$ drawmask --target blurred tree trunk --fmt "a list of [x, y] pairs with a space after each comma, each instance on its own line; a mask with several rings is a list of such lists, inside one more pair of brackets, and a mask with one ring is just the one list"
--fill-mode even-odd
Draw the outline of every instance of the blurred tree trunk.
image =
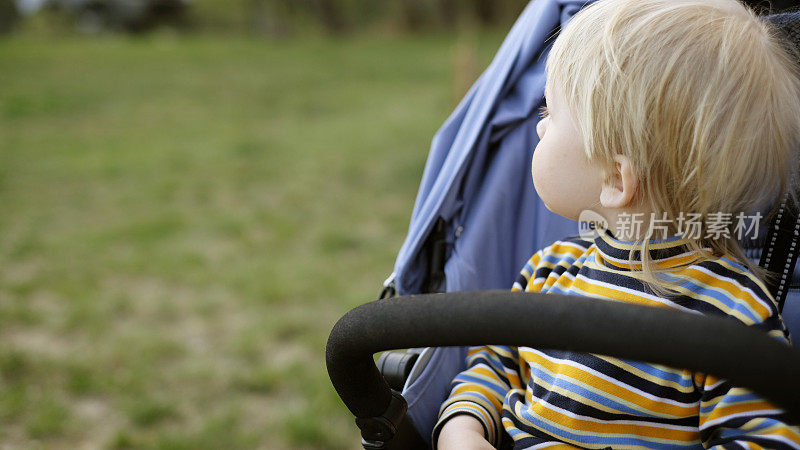
[[323, 25], [328, 32], [332, 34], [343, 34], [347, 29], [347, 25], [341, 7], [342, 5], [336, 0], [317, 0], [315, 5], [320, 18]]
[[[452, 30], [462, 25], [482, 27], [503, 27], [510, 25], [526, 4], [526, 0], [257, 0], [238, 0], [244, 7], [243, 13], [247, 14], [246, 23], [252, 32], [272, 36], [286, 36], [303, 28], [310, 20], [332, 35], [338, 35], [356, 29], [369, 29], [377, 23], [390, 24], [403, 31], [416, 32], [425, 29], [443, 28]], [[215, 0], [222, 2], [230, 0]]]
[[453, 28], [457, 24], [458, 20], [458, 9], [456, 4], [456, 0], [440, 0], [438, 5], [439, 21], [447, 28]]
[[480, 25], [489, 26], [505, 25], [514, 21], [526, 6], [527, 2], [518, 0], [474, 0], [473, 6], [475, 14]]
[[500, 15], [498, 10], [501, 2], [494, 0], [475, 0], [475, 9], [479, 23], [483, 25], [491, 25], [496, 24]]
[[10, 32], [18, 20], [19, 17], [15, 3], [13, 0], [0, 0], [0, 34], [4, 34]]
[[291, 34], [293, 29], [284, 16], [285, 10], [282, 0], [249, 0], [246, 7], [247, 23], [251, 32], [260, 35], [265, 35], [273, 37], [283, 37]]
[[415, 31], [420, 30], [425, 23], [425, 13], [423, 4], [418, 0], [400, 0], [400, 2], [403, 26], [406, 30]]

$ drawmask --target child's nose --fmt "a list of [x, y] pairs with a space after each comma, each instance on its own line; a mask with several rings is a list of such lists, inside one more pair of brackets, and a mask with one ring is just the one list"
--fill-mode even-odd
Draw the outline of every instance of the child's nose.
[[546, 116], [546, 118], [541, 119], [537, 124], [536, 128], [537, 134], [540, 139], [542, 139], [544, 135], [550, 118]]

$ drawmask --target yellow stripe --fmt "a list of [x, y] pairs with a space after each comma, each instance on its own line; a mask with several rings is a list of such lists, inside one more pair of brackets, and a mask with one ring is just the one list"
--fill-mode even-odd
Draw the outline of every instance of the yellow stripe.
[[[539, 411], [534, 412], [539, 418], [553, 427], [561, 430], [566, 433], [596, 437], [598, 435], [610, 438], [624, 438], [628, 437], [643, 438], [647, 438], [651, 441], [667, 444], [675, 444], [677, 440], [672, 440], [661, 437], [651, 437], [639, 432], [627, 433], [601, 432], [597, 430], [593, 432], [584, 432], [586, 429], [578, 429], [564, 426], [563, 423], [570, 423], [568, 419], [573, 419], [562, 414], [543, 414]], [[552, 431], [546, 431], [533, 423], [525, 419], [522, 413], [522, 409], [525, 405], [519, 402], [514, 405], [514, 415], [518, 420], [526, 425], [540, 430], [551, 435]], [[607, 448], [608, 444], [592, 444], [572, 439], [562, 435], [558, 435], [558, 439], [586, 448]], [[694, 431], [687, 431], [682, 434], [695, 436], [693, 438], [677, 441], [681, 443], [698, 441], [699, 433]], [[607, 430], [614, 429], [616, 424], [601, 424], [600, 429]], [[547, 417], [559, 417], [559, 419], [555, 420]], [[638, 447], [625, 447], [628, 448], [640, 448]], [[674, 430], [663, 430], [666, 431], [676, 431]]]
[[[486, 346], [482, 347], [472, 347], [468, 352], [467, 363], [469, 367], [476, 364], [475, 360], [480, 356], [495, 362], [497, 366], [503, 368], [503, 373], [511, 386], [523, 386], [517, 372], [510, 371], [499, 359], [497, 355], [509, 358], [519, 366], [519, 362], [518, 358], [508, 351], [498, 346]], [[493, 377], [498, 384], [500, 381], [493, 371]]]
[[[785, 438], [790, 441], [800, 445], [800, 428], [796, 427], [788, 427], [784, 424], [780, 422], [777, 422], [769, 427], [758, 431], [756, 435], [776, 436], [780, 436]], [[764, 418], [758, 418], [749, 421], [739, 428], [743, 430], [748, 431], [758, 427], [760, 425], [767, 419]]]
[[[600, 235], [603, 241], [607, 243], [611, 246], [617, 249], [629, 251], [634, 250], [638, 250], [640, 246], [636, 245], [628, 244], [616, 241], [607, 234], [602, 232]], [[680, 238], [672, 241], [654, 243], [649, 245], [649, 249], [657, 250], [667, 248], [671, 248], [690, 244], [687, 239]]]
[[567, 254], [571, 255], [577, 259], [585, 254], [585, 250], [566, 243], [557, 242], [551, 246], [549, 252], [547, 252], [548, 256], [557, 256]]
[[[534, 436], [528, 433], [517, 428], [513, 422], [509, 418], [505, 417], [502, 420], [502, 424], [505, 428], [507, 430], [513, 429], [517, 431], [515, 435], [515, 440], [519, 440], [527, 438], [534, 438]], [[572, 445], [562, 443], [558, 443], [554, 442], [550, 443], [548, 441], [547, 446], [539, 447], [543, 449], [562, 450], [573, 450], [579, 448]]]
[[[655, 266], [661, 269], [674, 269], [690, 265], [698, 260], [698, 256], [692, 252], [687, 254], [681, 254], [666, 258], [652, 261]], [[600, 256], [603, 263], [609, 265], [622, 269], [636, 269], [641, 270], [643, 264], [639, 261], [631, 261], [619, 262], [612, 259]], [[600, 255], [599, 250], [597, 255]]]
[[733, 404], [724, 404], [724, 402], [720, 402], [720, 404], [716, 405], [709, 415], [699, 417], [701, 426], [706, 422], [715, 420], [724, 417], [742, 413], [764, 411], [774, 410], [778, 408], [767, 402], [762, 400], [754, 400], [756, 401], [740, 402]]
[[503, 426], [506, 430], [515, 429], [519, 431], [515, 437], [515, 440], [519, 440], [521, 439], [534, 437], [534, 436], [515, 427], [513, 422], [507, 417], [504, 417], [500, 420]]
[[794, 443], [800, 446], [800, 432], [797, 431], [797, 427], [788, 427], [785, 425], [775, 425], [768, 434], [763, 431], [759, 432], [759, 434], [765, 434], [768, 436], [781, 436]]
[[[491, 411], [497, 411], [501, 410], [503, 401], [502, 399], [498, 399], [496, 393], [487, 387], [475, 384], [462, 383], [455, 386], [451, 392], [451, 398], [460, 400], [461, 401], [468, 400], [480, 404]], [[490, 403], [487, 404], [483, 397], [487, 398]], [[475, 396], [476, 393], [482, 395], [482, 397]]]
[[772, 311], [767, 308], [756, 299], [752, 295], [733, 283], [695, 269], [684, 269], [678, 276], [681, 278], [689, 278], [694, 280], [696, 284], [713, 289], [724, 294], [728, 297], [738, 300], [745, 305], [756, 315], [760, 317], [762, 321], [771, 315]]
[[467, 356], [470, 357], [482, 352], [485, 351], [486, 347], [484, 346], [473, 346], [468, 349]]
[[[520, 349], [520, 354], [528, 364], [535, 364], [555, 378], [570, 378], [572, 383], [578, 384], [584, 388], [604, 397], [611, 397], [616, 401], [643, 412], [664, 417], [680, 418], [693, 416], [697, 414], [697, 405], [676, 405], [648, 398], [636, 392], [573, 366], [553, 362], [535, 353]], [[571, 391], [569, 397], [585, 404], [589, 400]]]
[[528, 263], [532, 268], [536, 268], [538, 265], [542, 257], [544, 251], [540, 251], [536, 253], [529, 259]]
[[629, 303], [653, 306], [658, 307], [664, 307], [664, 304], [656, 301], [636, 294], [631, 292], [627, 292], [609, 287], [609, 286], [596, 285], [586, 278], [576, 278], [570, 286], [579, 289], [587, 294], [596, 295], [606, 298]]
[[489, 345], [488, 348], [493, 352], [500, 356], [517, 361], [518, 357], [511, 352], [512, 351], [507, 350], [501, 346]]
[[[768, 438], [771, 436], [778, 436], [783, 438], [800, 446], [800, 428], [796, 427], [788, 427], [785, 423], [777, 422], [769, 427], [748, 435], [755, 436], [761, 436]], [[746, 432], [753, 430], [762, 424], [767, 419], [763, 418], [755, 418], [740, 426], [739, 429]], [[753, 443], [747, 443], [752, 446], [750, 448], [762, 449], [763, 447]]]
[[[534, 377], [536, 384], [538, 384], [547, 390], [554, 392], [583, 404], [593, 407], [601, 411], [614, 414], [619, 414], [623, 412], [613, 407], [607, 406], [588, 398], [579, 396], [574, 392], [559, 386], [551, 384], [537, 377]], [[618, 402], [625, 404], [631, 408], [646, 413], [650, 412], [638, 407], [638, 406], [622, 400]], [[533, 398], [532, 391], [528, 390], [526, 393], [526, 399], [530, 405], [535, 403]], [[591, 391], [591, 387], [585, 387]]]
[[675, 429], [658, 426], [654, 424], [625, 424], [606, 421], [594, 421], [575, 418], [550, 408], [544, 403], [538, 402], [528, 407], [529, 411], [538, 417], [560, 424], [573, 430], [580, 430], [581, 433], [608, 436], [634, 436], [652, 439], [683, 442], [691, 442], [699, 439], [699, 430]]
[[633, 366], [620, 359], [603, 356], [597, 356], [601, 359], [624, 370], [656, 384], [667, 387], [671, 387], [674, 389], [684, 393], [690, 393], [695, 391], [695, 387], [691, 382], [691, 371], [674, 369], [670, 367], [650, 364], [653, 367], [662, 371], [680, 375], [683, 379], [688, 380], [689, 385], [684, 385], [671, 380], [667, 380], [651, 374]]
[[632, 274], [629, 270], [622, 270], [612, 267], [611, 263], [603, 257], [601, 252], [594, 249], [593, 253], [596, 259], [587, 258], [584, 265], [589, 268], [599, 271], [602, 271], [613, 274], [619, 274], [629, 276]]
[[714, 261], [730, 270], [747, 278], [759, 287], [762, 292], [767, 294], [770, 301], [774, 304], [776, 304], [775, 300], [769, 290], [766, 286], [762, 280], [761, 280], [751, 272], [742, 269], [731, 264], [727, 259], [735, 259], [734, 257], [725, 255], [724, 258]]
[[[480, 378], [494, 385], [502, 387], [506, 383], [498, 378], [497, 374], [492, 369], [482, 366], [475, 366], [470, 368], [468, 372], [469, 374]], [[522, 387], [518, 374], [513, 374], [508, 371], [504, 371], [504, 374], [508, 380], [509, 387]]]
[[737, 319], [747, 325], [751, 325], [754, 324], [753, 320], [745, 315], [740, 311], [729, 307], [720, 301], [712, 297], [692, 290], [684, 287], [675, 285], [671, 287], [675, 291], [686, 295], [693, 298], [693, 299], [707, 303], [723, 311], [728, 315]]

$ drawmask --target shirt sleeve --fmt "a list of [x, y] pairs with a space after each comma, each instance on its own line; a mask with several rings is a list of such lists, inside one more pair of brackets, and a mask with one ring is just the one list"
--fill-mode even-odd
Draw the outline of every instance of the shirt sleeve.
[[718, 449], [769, 449], [773, 450], [788, 449], [800, 449], [800, 428], [789, 425], [783, 411], [763, 399], [749, 390], [733, 386], [726, 380], [708, 376], [698, 375], [702, 380], [702, 387], [699, 423], [700, 434], [705, 448]]
[[[455, 377], [451, 385], [450, 395], [441, 407], [438, 420], [434, 428], [432, 440], [433, 448], [436, 449], [439, 432], [446, 421], [456, 415], [467, 414], [476, 418], [483, 426], [485, 439], [497, 448], [500, 444], [503, 436], [501, 417], [505, 396], [511, 389], [524, 389], [523, 380], [520, 371], [519, 355], [516, 347], [488, 345], [469, 348], [467, 359], [467, 369]], [[536, 271], [536, 267], [542, 259], [544, 250], [536, 253], [526, 264], [522, 270], [519, 279], [514, 284], [512, 291], [525, 290], [528, 281]]]
[[[710, 375], [696, 374], [695, 384], [702, 390], [700, 407], [699, 428], [704, 447], [714, 449], [768, 449], [772, 450], [791, 449], [800, 449], [800, 427], [791, 424], [784, 412], [753, 392], [733, 385], [724, 379], [720, 379]], [[789, 345], [788, 333], [775, 307], [764, 320], [751, 326], [758, 328], [774, 338]]]
[[523, 389], [519, 371], [519, 357], [516, 347], [499, 346], [470, 347], [467, 359], [468, 368], [454, 378], [450, 395], [441, 408], [438, 422], [434, 428], [433, 439], [434, 449], [441, 428], [447, 420], [456, 415], [467, 414], [476, 418], [483, 426], [485, 439], [498, 448], [502, 437], [501, 417], [505, 396], [511, 389]]

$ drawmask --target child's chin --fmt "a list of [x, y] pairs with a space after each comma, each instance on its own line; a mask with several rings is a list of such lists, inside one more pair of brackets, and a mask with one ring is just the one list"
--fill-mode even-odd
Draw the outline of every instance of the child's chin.
[[558, 208], [545, 201], [543, 201], [546, 208], [551, 212], [558, 215], [568, 219], [577, 221], [579, 216], [579, 212], [565, 210], [562, 208]]

